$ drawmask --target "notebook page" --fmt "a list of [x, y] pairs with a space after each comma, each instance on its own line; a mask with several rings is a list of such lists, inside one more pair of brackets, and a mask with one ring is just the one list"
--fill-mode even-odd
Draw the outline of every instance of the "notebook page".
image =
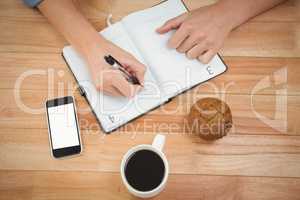
[[[100, 92], [97, 91], [93, 83], [86, 63], [76, 51], [70, 46], [63, 48], [63, 54], [79, 83], [85, 90], [87, 98], [95, 114], [100, 121], [103, 128], [106, 132], [108, 132], [124, 124], [142, 114], [161, 104], [162, 101], [160, 91], [155, 80], [148, 69], [147, 70], [145, 76], [145, 84], [144, 88], [132, 101], [122, 97], [113, 97], [104, 95]], [[145, 63], [143, 59], [133, 44], [128, 37], [121, 24], [117, 23], [112, 26], [102, 31], [101, 34], [107, 39], [111, 41], [118, 46], [134, 55], [137, 59], [143, 63]]]
[[226, 69], [226, 67], [220, 58], [216, 55], [209, 65], [205, 65], [196, 60], [190, 60], [183, 54], [178, 53], [176, 50], [167, 48], [167, 41], [175, 31], [161, 35], [156, 33], [156, 29], [168, 20], [181, 14], [186, 12], [186, 9], [181, 0], [169, 0], [151, 8], [133, 13], [122, 19], [122, 22], [129, 35], [151, 68], [152, 73], [154, 74], [159, 83], [160, 87], [164, 88], [165, 93], [167, 93], [169, 97], [173, 96], [200, 83], [212, 78], [219, 74], [223, 73]]

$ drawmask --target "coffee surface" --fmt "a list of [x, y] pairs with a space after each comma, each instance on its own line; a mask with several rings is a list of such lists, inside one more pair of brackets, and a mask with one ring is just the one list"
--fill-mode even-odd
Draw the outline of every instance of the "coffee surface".
[[165, 172], [165, 168], [164, 163], [162, 159], [159, 155], [152, 151], [148, 150], [140, 150], [135, 153], [131, 156], [127, 162], [125, 169], [125, 175], [128, 183], [134, 188], [139, 191], [144, 191], [142, 192], [150, 191], [158, 187], [162, 181], [164, 177]]

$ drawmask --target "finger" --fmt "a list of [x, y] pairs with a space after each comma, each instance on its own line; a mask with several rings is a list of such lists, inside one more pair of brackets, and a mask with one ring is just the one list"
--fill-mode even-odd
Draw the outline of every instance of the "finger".
[[208, 64], [216, 54], [217, 53], [213, 50], [210, 50], [208, 51], [202, 55], [197, 58], [204, 64]]
[[141, 84], [142, 86], [144, 83], [144, 78], [146, 69], [145, 65], [144, 65], [134, 58], [133, 59], [129, 59], [124, 62], [124, 66], [125, 64], [127, 71], [128, 69], [128, 72], [136, 76]]
[[128, 82], [121, 74], [122, 73], [115, 73], [112, 80], [112, 86], [120, 92], [123, 96], [131, 98], [132, 97], [140, 90], [140, 86], [133, 85]]
[[199, 57], [205, 53], [208, 49], [207, 45], [203, 42], [195, 46], [187, 52], [187, 57], [190, 59], [195, 59]]
[[114, 85], [114, 89], [118, 91], [121, 95], [122, 96], [129, 98], [132, 98], [138, 93], [142, 90], [142, 87], [137, 85], [134, 85], [130, 84], [131, 92], [127, 94], [126, 95], [123, 91], [122, 93], [121, 90], [119, 87], [115, 86]]
[[125, 64], [123, 64], [124, 69], [131, 74], [134, 73], [136, 72], [132, 69], [131, 69], [129, 65]]
[[160, 27], [156, 30], [158, 33], [163, 34], [168, 32], [173, 29], [177, 29], [182, 23], [186, 17], [186, 14], [182, 14], [184, 15], [181, 15], [172, 19], [171, 19], [166, 22]]
[[97, 81], [99, 82], [95, 83], [96, 89], [101, 92], [102, 92], [106, 95], [113, 96], [123, 96], [120, 92], [110, 85], [107, 85], [107, 81], [106, 84], [101, 81]]
[[100, 77], [98, 77], [96, 82], [94, 82], [95, 85], [97, 90], [105, 94], [105, 95], [114, 96], [123, 96], [120, 92], [113, 87], [111, 85], [111, 78], [107, 78], [110, 77], [111, 77], [111, 73], [115, 73], [111, 71], [113, 70], [104, 70], [103, 73], [101, 73]]
[[168, 46], [175, 49], [179, 47], [182, 42], [188, 37], [188, 30], [183, 28], [182, 25], [175, 33], [168, 42]]
[[116, 87], [111, 86], [107, 86], [103, 89], [103, 93], [110, 96], [123, 96], [123, 94], [119, 92], [120, 91], [115, 88]]
[[196, 35], [191, 35], [186, 39], [184, 41], [177, 49], [178, 52], [183, 53], [184, 53], [190, 50], [204, 39], [205, 38], [199, 37], [199, 35], [194, 34]]

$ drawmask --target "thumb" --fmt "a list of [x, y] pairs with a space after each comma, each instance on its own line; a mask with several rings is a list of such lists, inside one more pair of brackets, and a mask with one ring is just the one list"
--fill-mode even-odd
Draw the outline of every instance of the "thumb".
[[158, 33], [163, 34], [169, 32], [170, 30], [179, 28], [179, 27], [186, 18], [188, 16], [185, 14], [183, 14], [179, 16], [169, 20], [166, 22], [160, 27], [156, 30]]

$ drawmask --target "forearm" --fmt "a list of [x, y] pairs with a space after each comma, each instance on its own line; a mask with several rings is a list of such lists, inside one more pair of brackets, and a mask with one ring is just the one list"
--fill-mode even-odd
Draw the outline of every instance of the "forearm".
[[277, 5], [285, 1], [286, 0], [220, 0], [216, 3], [216, 7], [219, 11], [221, 13], [225, 15], [225, 18], [230, 25], [232, 29], [236, 28], [237, 27], [245, 22], [251, 18], [267, 10], [272, 8]]
[[[87, 57], [89, 56], [89, 52], [93, 50], [93, 49], [98, 47], [94, 45], [101, 43], [105, 39], [101, 37], [94, 28], [84, 17], [75, 6], [72, 0], [44, 0], [38, 7], [43, 14], [50, 22], [66, 39], [70, 43], [74, 46], [77, 51]], [[98, 39], [100, 41], [94, 41]]]
[[90, 70], [91, 78], [96, 88], [97, 89], [105, 94], [115, 96], [119, 96], [132, 97], [141, 89], [141, 85], [133, 85], [128, 82], [120, 71], [113, 68], [102, 58], [107, 55], [113, 55], [122, 65], [126, 66], [129, 72], [136, 76], [141, 84], [143, 84], [145, 71], [145, 66], [138, 61], [132, 56], [128, 52], [124, 51], [108, 41], [104, 39], [84, 17], [75, 6], [72, 0], [45, 0], [37, 6], [44, 15], [52, 24], [72, 45], [84, 58]]

